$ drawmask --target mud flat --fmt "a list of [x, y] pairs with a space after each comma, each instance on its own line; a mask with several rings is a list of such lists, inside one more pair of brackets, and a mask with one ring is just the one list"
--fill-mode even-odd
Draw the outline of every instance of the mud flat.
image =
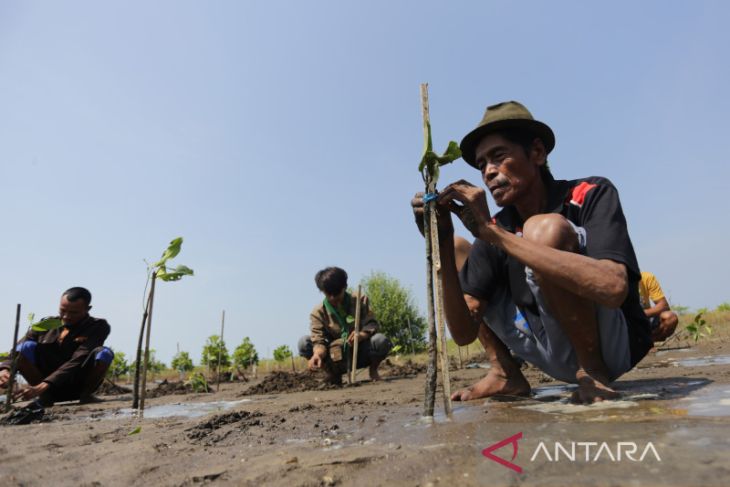
[[[622, 399], [586, 407], [568, 403], [572, 386], [547, 380], [538, 370], [527, 369], [526, 374], [534, 388], [533, 397], [526, 399], [481, 400], [457, 404], [451, 420], [438, 413], [433, 424], [421, 419], [424, 375], [416, 364], [394, 365], [392, 377], [373, 383], [361, 376], [357, 387], [334, 388], [311, 382], [309, 376], [273, 375], [246, 383], [222, 384], [219, 393], [187, 393], [173, 385], [168, 394], [148, 399], [146, 417], [137, 419], [130, 411], [131, 395], [105, 396], [104, 403], [87, 405], [61, 404], [49, 409], [45, 423], [0, 427], [0, 485], [165, 485], [178, 486], [203, 484], [312, 486], [335, 485], [727, 485], [730, 474], [730, 388], [730, 347], [723, 339], [687, 349], [670, 350], [651, 355], [614, 385], [622, 394]], [[488, 372], [476, 366], [452, 371], [452, 389], [462, 388]], [[485, 457], [482, 451], [502, 442], [502, 446], [487, 452], [503, 461]]]

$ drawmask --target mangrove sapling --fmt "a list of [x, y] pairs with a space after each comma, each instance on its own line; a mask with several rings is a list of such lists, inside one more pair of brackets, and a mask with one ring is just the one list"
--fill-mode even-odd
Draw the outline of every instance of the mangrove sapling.
[[293, 372], [296, 372], [292, 351], [290, 349], [287, 345], [282, 345], [273, 350], [273, 357], [275, 361], [279, 364], [283, 363], [287, 358], [291, 358], [292, 369]]
[[[168, 261], [176, 257], [180, 253], [183, 238], [179, 237], [172, 240], [158, 261], [147, 266], [147, 279], [145, 287], [145, 293], [149, 284], [150, 290], [145, 300], [145, 304], [138, 342], [137, 355], [135, 365], [135, 377], [132, 409], [144, 410], [144, 403], [146, 391], [146, 375], [149, 364], [149, 347], [151, 330], [152, 313], [154, 302], [155, 284], [158, 279], [164, 281], [179, 281], [185, 276], [194, 276], [193, 270], [183, 265], [168, 269], [167, 265]], [[144, 355], [144, 360], [142, 361], [142, 341], [146, 331]], [[140, 392], [140, 367], [142, 376], [142, 383]], [[143, 362], [141, 368], [139, 363]]]
[[424, 144], [423, 154], [419, 167], [425, 184], [424, 205], [424, 233], [426, 244], [427, 272], [427, 295], [429, 334], [429, 361], [427, 370], [426, 393], [424, 404], [424, 416], [433, 417], [436, 385], [436, 355], [439, 350], [442, 375], [442, 389], [444, 396], [445, 413], [450, 416], [452, 412], [452, 407], [450, 395], [449, 363], [446, 345], [440, 253], [438, 235], [438, 226], [436, 210], [437, 184], [441, 165], [448, 164], [462, 156], [457, 142], [450, 141], [444, 154], [440, 156], [433, 151], [428, 98], [428, 84], [421, 84], [420, 89], [423, 120]]

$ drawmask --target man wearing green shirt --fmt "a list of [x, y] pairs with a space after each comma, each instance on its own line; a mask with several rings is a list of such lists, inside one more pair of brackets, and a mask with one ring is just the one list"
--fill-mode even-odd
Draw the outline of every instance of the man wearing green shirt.
[[310, 315], [310, 335], [302, 337], [299, 341], [299, 354], [307, 359], [310, 370], [324, 369], [327, 373], [327, 381], [340, 385], [342, 373], [347, 373], [347, 364], [351, 364], [355, 334], [355, 325], [354, 321], [357, 299], [361, 300], [360, 331], [358, 337], [358, 345], [357, 368], [369, 367], [370, 379], [379, 381], [378, 366], [387, 355], [393, 346], [385, 335], [377, 332], [379, 326], [371, 310], [366, 296], [354, 296], [347, 292], [347, 273], [339, 267], [328, 267], [318, 272], [315, 277], [315, 282], [318, 288], [325, 296], [323, 302], [314, 307]]

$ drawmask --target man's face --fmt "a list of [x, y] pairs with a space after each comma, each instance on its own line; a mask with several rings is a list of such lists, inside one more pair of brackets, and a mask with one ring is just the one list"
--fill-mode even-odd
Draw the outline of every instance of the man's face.
[[326, 298], [333, 307], [337, 307], [341, 305], [344, 299], [345, 292], [346, 288], [343, 288], [339, 293], [335, 294], [331, 294], [325, 293]]
[[64, 324], [75, 325], [81, 322], [88, 316], [88, 312], [90, 308], [82, 299], [79, 299], [74, 302], [69, 301], [65, 294], [61, 299], [59, 310], [59, 315]]
[[484, 181], [491, 193], [497, 205], [501, 207], [517, 204], [531, 192], [535, 184], [540, 182], [540, 168], [545, 161], [543, 144], [535, 143], [527, 154], [522, 146], [511, 142], [499, 134], [489, 134], [478, 143], [475, 153], [475, 161], [481, 172]]

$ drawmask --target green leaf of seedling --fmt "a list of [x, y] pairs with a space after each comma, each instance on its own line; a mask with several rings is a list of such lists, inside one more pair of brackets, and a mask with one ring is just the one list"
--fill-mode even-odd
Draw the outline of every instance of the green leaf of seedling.
[[140, 427], [142, 426], [138, 426], [127, 434], [129, 435], [127, 436], [135, 435], [140, 433], [142, 428]]
[[179, 254], [183, 240], [182, 236], [170, 241], [170, 243], [168, 247], [163, 253], [160, 260], [153, 264], [153, 267], [159, 267], [163, 266], [168, 260], [173, 258]]
[[46, 332], [63, 326], [62, 320], [58, 318], [44, 318], [38, 322], [31, 325], [31, 330], [41, 332]]
[[459, 146], [457, 142], [453, 141], [450, 141], [446, 150], [443, 155], [438, 157], [439, 166], [450, 163], [462, 156], [462, 153]]
[[346, 316], [345, 320], [347, 324], [353, 324], [355, 320], [353, 316], [349, 315], [347, 316]]
[[450, 141], [446, 151], [440, 156], [431, 150], [425, 151], [419, 166], [419, 170], [421, 173], [426, 172], [433, 182], [437, 182], [440, 171], [439, 167], [452, 162], [462, 156], [461, 151], [458, 145], [455, 141]]
[[178, 265], [177, 267], [168, 270], [164, 265], [157, 273], [157, 278], [162, 280], [166, 282], [172, 281], [176, 281], [181, 280], [183, 276], [190, 275], [194, 275], [194, 271], [188, 267], [183, 265]]

